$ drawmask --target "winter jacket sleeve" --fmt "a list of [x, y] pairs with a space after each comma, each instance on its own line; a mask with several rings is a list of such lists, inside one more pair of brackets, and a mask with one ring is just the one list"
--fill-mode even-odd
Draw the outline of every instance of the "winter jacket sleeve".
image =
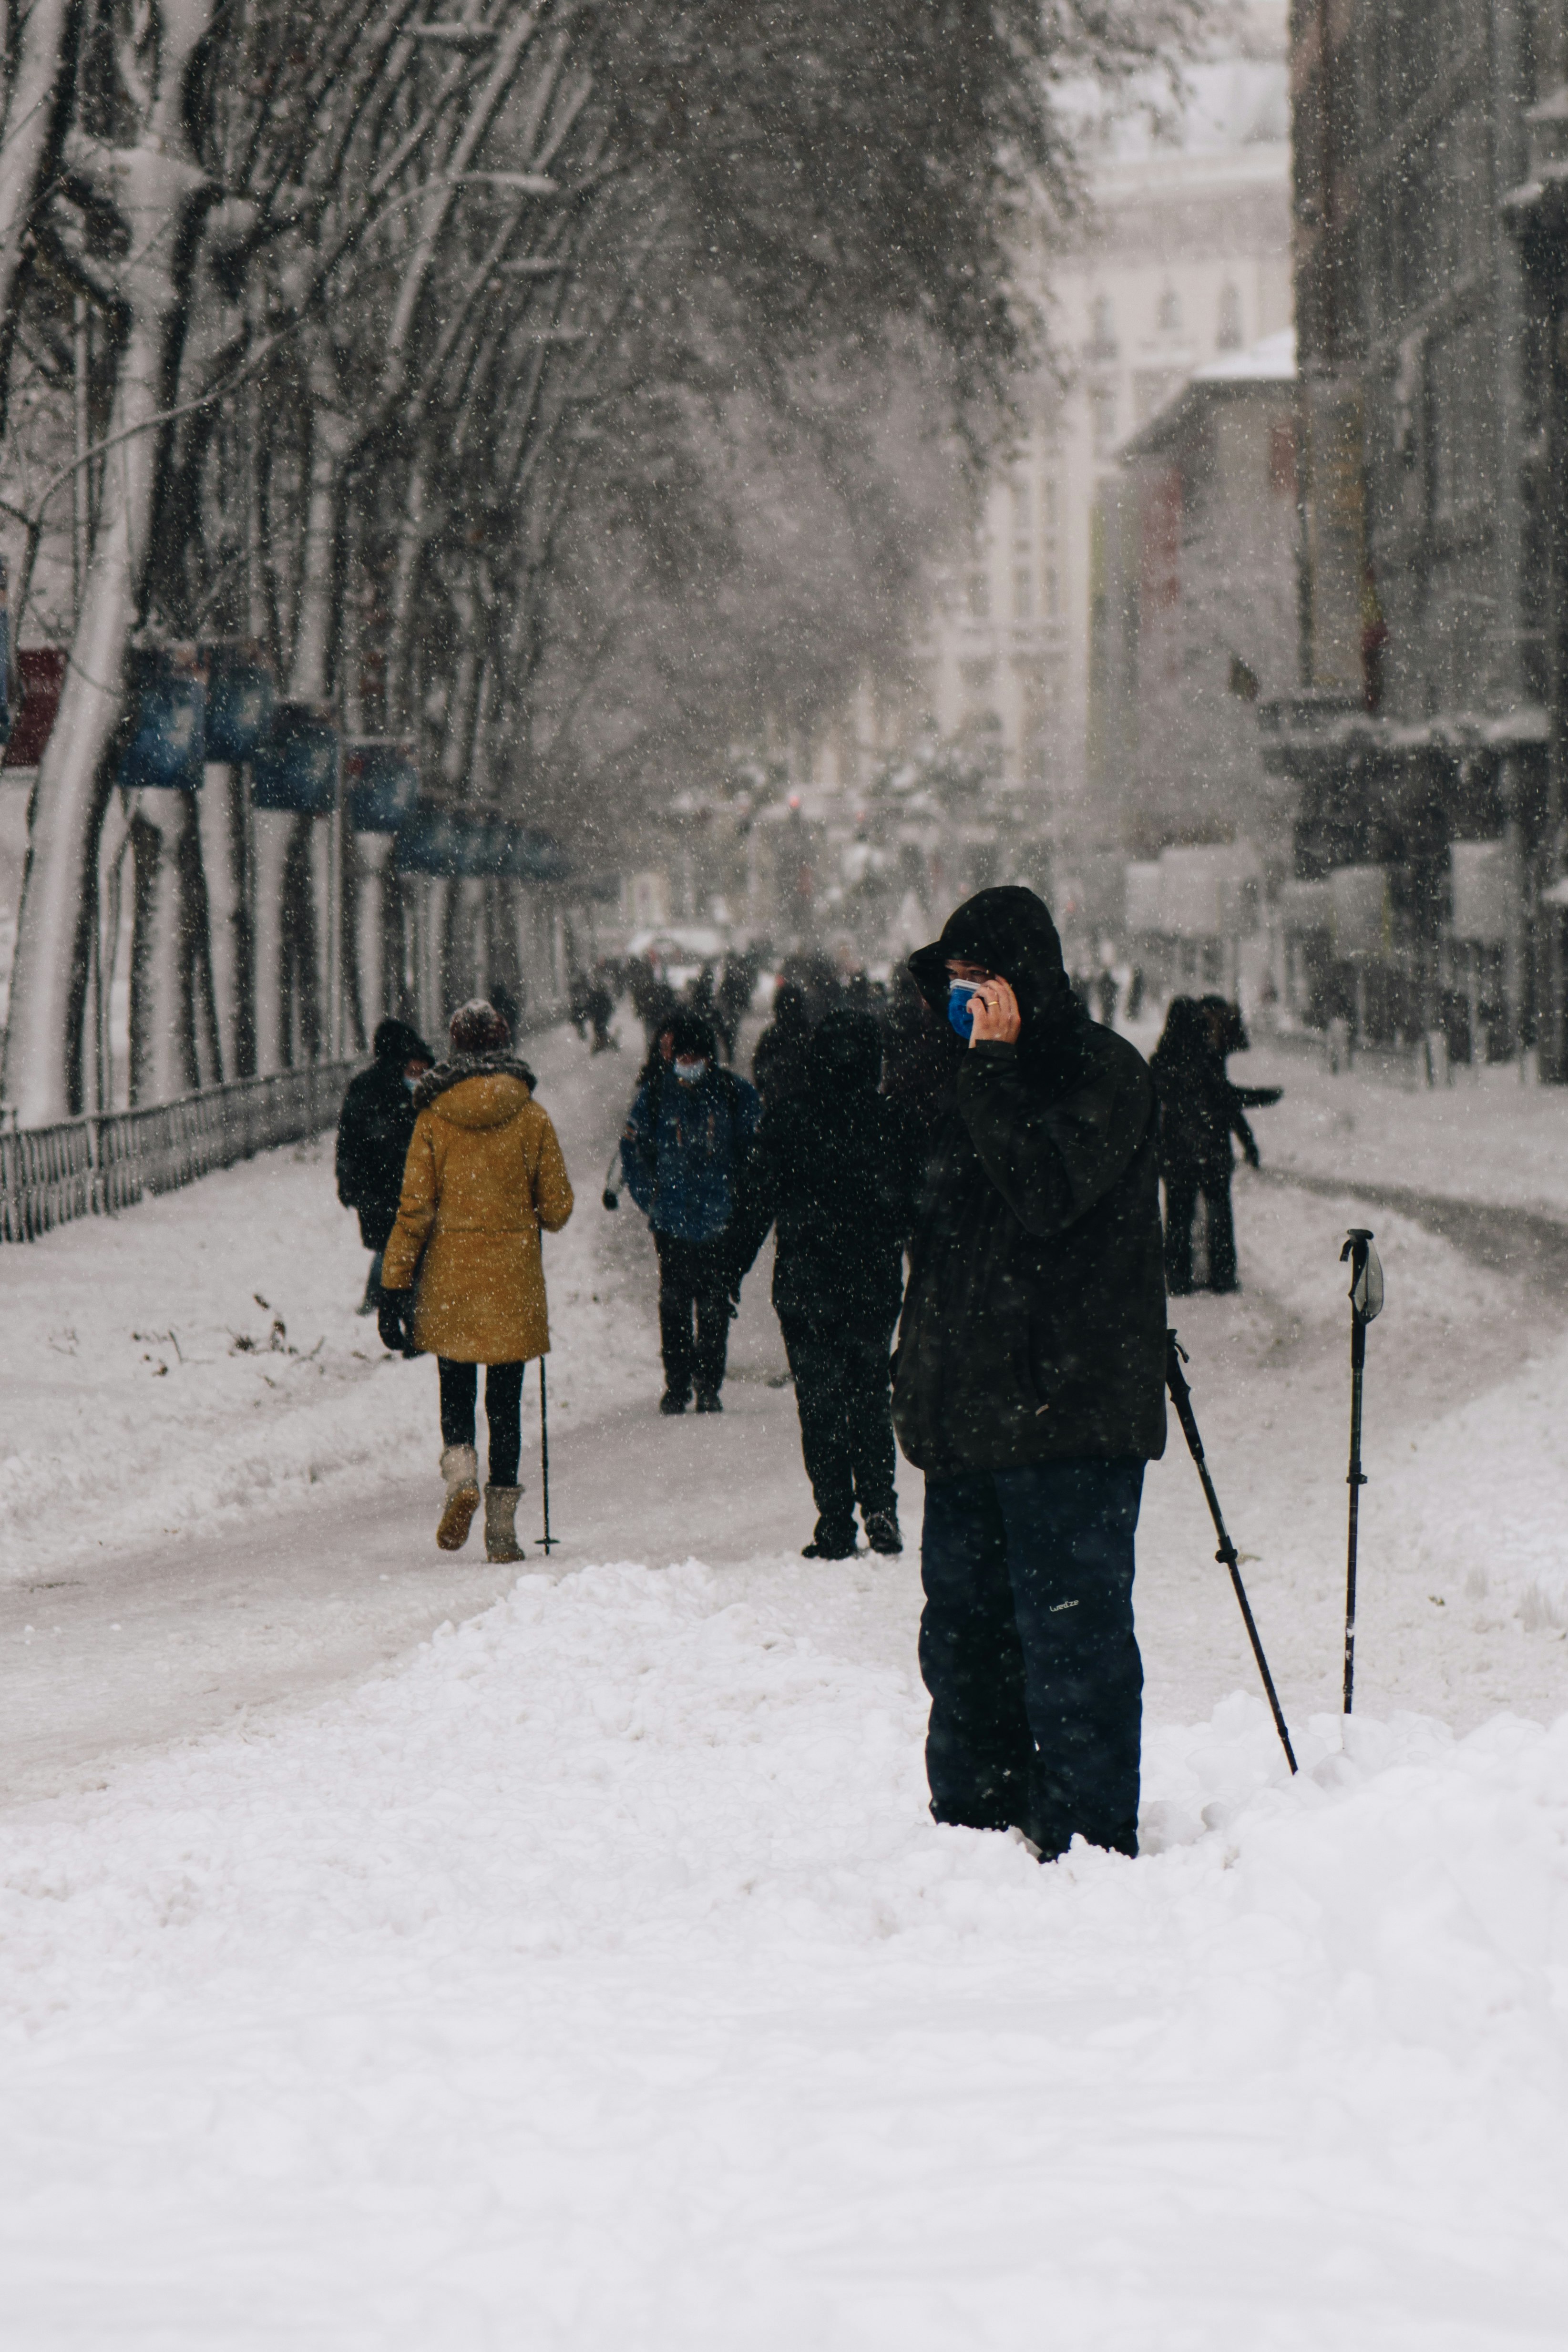
[[542, 1114], [544, 1125], [533, 1181], [533, 1203], [540, 1224], [544, 1231], [553, 1233], [561, 1230], [571, 1216], [575, 1201], [556, 1133], [547, 1115]]
[[971, 1048], [964, 1055], [958, 1077], [958, 1107], [986, 1174], [1025, 1229], [1043, 1238], [1059, 1234], [1090, 1211], [1115, 1185], [1145, 1141], [1155, 1112], [1153, 1090], [1145, 1067], [1131, 1054], [1125, 1070], [1106, 1060], [1085, 1084], [1056, 1100], [1042, 1099], [1031, 1084], [1016, 1047], [990, 1041]]
[[725, 1259], [731, 1280], [737, 1285], [752, 1268], [773, 1222], [778, 1207], [780, 1169], [777, 1140], [765, 1123], [738, 1173], [733, 1211], [725, 1235]]
[[1228, 1090], [1229, 1130], [1242, 1145], [1244, 1155], [1251, 1166], [1258, 1167], [1261, 1162], [1254, 1133], [1245, 1114], [1240, 1089], [1231, 1087]]
[[625, 1185], [637, 1208], [646, 1215], [652, 1213], [657, 1181], [657, 1124], [659, 1090], [651, 1084], [643, 1086], [635, 1097], [621, 1140], [621, 1164]]
[[428, 1111], [419, 1116], [408, 1150], [397, 1217], [384, 1253], [382, 1277], [383, 1288], [400, 1291], [413, 1286], [418, 1264], [435, 1221], [437, 1199], [434, 1125]]

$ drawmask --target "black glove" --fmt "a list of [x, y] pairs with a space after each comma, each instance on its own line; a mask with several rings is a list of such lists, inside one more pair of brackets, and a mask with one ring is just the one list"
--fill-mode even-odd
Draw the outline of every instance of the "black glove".
[[602, 1197], [603, 1207], [607, 1211], [615, 1211], [618, 1209], [618, 1194], [607, 1187], [604, 1192]]
[[1256, 1143], [1244, 1145], [1244, 1156], [1249, 1167], [1255, 1170], [1260, 1169], [1261, 1163], [1259, 1151]]
[[377, 1311], [379, 1334], [384, 1347], [391, 1351], [411, 1356], [416, 1352], [413, 1345], [412, 1328], [415, 1293], [412, 1289], [392, 1290], [384, 1288], [380, 1294]]

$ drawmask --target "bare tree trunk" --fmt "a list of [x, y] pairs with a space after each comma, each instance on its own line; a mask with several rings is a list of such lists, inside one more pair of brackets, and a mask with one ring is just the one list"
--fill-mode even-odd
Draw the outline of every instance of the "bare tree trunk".
[[451, 1008], [484, 993], [486, 976], [485, 907], [487, 886], [482, 877], [463, 877], [457, 882], [452, 890], [447, 963], [447, 991]]
[[286, 880], [296, 819], [285, 812], [254, 810], [251, 818], [254, 850], [254, 891], [252, 922], [255, 979], [254, 1014], [256, 1071], [268, 1076], [288, 1066], [289, 1033], [286, 940]]
[[452, 884], [447, 877], [428, 877], [423, 890], [420, 1028], [439, 1053], [442, 1048], [451, 1009], [447, 994], [447, 962], [448, 922]]
[[199, 828], [207, 900], [207, 951], [210, 961], [217, 1048], [225, 1079], [239, 1076], [244, 1066], [241, 1049], [242, 1011], [247, 1000], [246, 975], [248, 964], [248, 924], [245, 898], [245, 803], [242, 771], [235, 766], [207, 764], [199, 806]]
[[0, 21], [7, 48], [15, 57], [0, 120], [0, 431], [8, 413], [10, 362], [17, 325], [17, 293], [26, 255], [26, 234], [29, 219], [55, 168], [71, 94], [83, 11], [81, 0], [12, 0]]
[[[145, 569], [156, 486], [159, 424], [170, 333], [181, 304], [170, 249], [180, 245], [177, 225], [205, 183], [199, 172], [161, 143], [163, 121], [178, 107], [154, 108], [148, 142], [113, 154], [110, 184], [132, 236], [132, 253], [121, 273], [131, 318], [121, 356], [94, 540], [66, 685], [35, 788], [2, 1091], [23, 1124], [47, 1124], [69, 1115], [81, 1102], [80, 1031], [96, 873], [96, 840], [108, 784], [104, 768], [122, 709], [124, 659]], [[192, 41], [208, 9], [193, 5], [172, 22], [164, 78], [181, 68], [181, 35]], [[173, 121], [168, 143], [179, 143]]]
[[389, 1010], [387, 941], [389, 914], [387, 883], [394, 837], [385, 834], [360, 834], [353, 836], [355, 862], [355, 1005], [358, 1021], [358, 1042], [362, 1050], [368, 1050], [375, 1027]]
[[186, 846], [195, 821], [189, 793], [153, 788], [136, 793], [132, 820], [135, 890], [132, 963], [131, 1095], [132, 1105], [169, 1101], [194, 1090], [200, 1083], [191, 1005]]
[[[296, 700], [324, 705], [329, 697], [334, 630], [340, 591], [338, 550], [342, 466], [352, 439], [348, 425], [337, 405], [340, 396], [335, 363], [324, 327], [316, 326], [307, 341], [308, 370], [312, 401], [310, 468], [300, 569], [300, 590], [289, 679], [290, 696]], [[311, 911], [311, 951], [297, 940], [291, 961], [301, 995], [298, 1009], [298, 1034], [315, 1040], [312, 1051], [322, 1057], [331, 1053], [337, 1026], [332, 1002], [333, 945], [337, 931], [331, 903], [333, 871], [331, 818], [300, 815], [296, 835], [306, 866]]]
[[198, 803], [193, 810], [181, 844], [183, 899], [182, 913], [188, 1012], [195, 1064], [202, 1087], [220, 1086], [226, 1076], [220, 1035], [211, 942], [211, 914]]
[[33, 800], [5, 1064], [4, 1093], [22, 1125], [52, 1124], [80, 1107], [79, 1041], [96, 840], [107, 784], [102, 772], [122, 709], [122, 676], [153, 499], [155, 451], [150, 419], [157, 413], [162, 336], [143, 321], [132, 328], [124, 351], [113, 414], [121, 438], [105, 459], [100, 519], [59, 711], [43, 757]]

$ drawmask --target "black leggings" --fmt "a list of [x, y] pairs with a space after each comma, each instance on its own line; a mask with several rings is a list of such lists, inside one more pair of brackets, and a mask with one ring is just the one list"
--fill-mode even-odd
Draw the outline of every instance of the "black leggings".
[[[490, 1485], [504, 1487], [517, 1486], [521, 1439], [521, 1394], [526, 1363], [518, 1361], [489, 1365], [486, 1371], [486, 1408], [489, 1429], [489, 1476]], [[479, 1365], [438, 1358], [441, 1433], [445, 1447], [476, 1445], [476, 1414]]]

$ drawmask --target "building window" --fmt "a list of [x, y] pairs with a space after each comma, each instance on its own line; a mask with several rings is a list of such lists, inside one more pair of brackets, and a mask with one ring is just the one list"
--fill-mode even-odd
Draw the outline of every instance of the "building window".
[[1026, 477], [1018, 476], [1014, 478], [1010, 486], [1013, 531], [1015, 538], [1026, 541], [1031, 533], [1031, 497], [1029, 482]]
[[1090, 311], [1089, 357], [1102, 361], [1115, 358], [1117, 351], [1114, 329], [1114, 310], [1109, 296], [1101, 295], [1095, 298]]
[[1047, 480], [1044, 486], [1043, 503], [1045, 530], [1048, 536], [1054, 536], [1058, 530], [1059, 519], [1059, 493], [1058, 482], [1054, 478]]
[[1243, 339], [1240, 291], [1234, 284], [1227, 283], [1221, 291], [1215, 346], [1223, 352], [1240, 349]]
[[1093, 446], [1096, 454], [1104, 455], [1113, 447], [1116, 437], [1116, 402], [1114, 386], [1107, 384], [1090, 386], [1089, 396], [1090, 411]]
[[1026, 622], [1034, 618], [1034, 590], [1033, 574], [1027, 567], [1020, 566], [1014, 571], [1014, 614], [1016, 621]]
[[981, 570], [969, 574], [966, 590], [967, 611], [971, 619], [978, 622], [989, 620], [991, 613], [990, 583], [986, 573]]
[[1174, 288], [1168, 287], [1161, 296], [1158, 312], [1158, 329], [1162, 334], [1177, 334], [1182, 330], [1182, 312], [1180, 298]]
[[1060, 608], [1059, 578], [1055, 566], [1047, 569], [1045, 577], [1047, 612], [1051, 618], [1058, 617]]
[[977, 695], [988, 692], [993, 686], [994, 675], [994, 663], [989, 660], [965, 660], [959, 663], [960, 675], [963, 687], [970, 695]]

